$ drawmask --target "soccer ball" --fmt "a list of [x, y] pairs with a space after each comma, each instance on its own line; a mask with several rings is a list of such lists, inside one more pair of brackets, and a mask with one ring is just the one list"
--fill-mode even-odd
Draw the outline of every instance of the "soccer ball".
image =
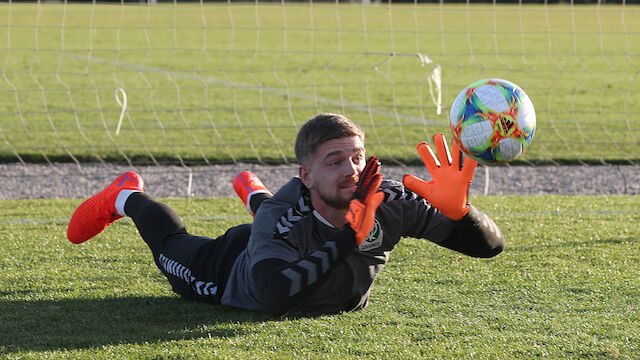
[[459, 93], [452, 106], [450, 114], [450, 127], [454, 140], [462, 150], [470, 157], [480, 162], [488, 164], [497, 164], [509, 162], [522, 154], [531, 142], [535, 133], [536, 123], [535, 109], [532, 102], [525, 92], [517, 85], [509, 81], [495, 78], [479, 80], [471, 84]]

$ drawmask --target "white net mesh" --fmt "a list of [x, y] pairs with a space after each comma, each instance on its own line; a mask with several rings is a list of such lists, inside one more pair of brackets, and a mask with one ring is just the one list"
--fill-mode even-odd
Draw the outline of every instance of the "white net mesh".
[[530, 4], [525, 1], [512, 4], [435, 3], [243, 2], [164, 2], [141, 4], [117, 3], [10, 3], [0, 4], [0, 38], [6, 39], [6, 48], [0, 49], [1, 71], [0, 161], [7, 162], [75, 163], [80, 170], [85, 163], [140, 165], [170, 164], [185, 168], [195, 165], [244, 162], [283, 163], [294, 162], [293, 143], [298, 126], [319, 112], [342, 112], [361, 125], [367, 134], [367, 150], [389, 163], [420, 163], [414, 146], [438, 132], [449, 134], [447, 118], [450, 104], [461, 89], [477, 79], [496, 77], [511, 80], [526, 90], [536, 106], [538, 128], [532, 144], [518, 162], [530, 164], [580, 163], [637, 164], [640, 154], [640, 87], [638, 61], [640, 50], [640, 8], [625, 4]]

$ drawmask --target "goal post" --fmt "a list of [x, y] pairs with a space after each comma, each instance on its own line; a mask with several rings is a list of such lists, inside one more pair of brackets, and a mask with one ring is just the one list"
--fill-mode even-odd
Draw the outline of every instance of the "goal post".
[[342, 112], [366, 129], [368, 151], [392, 163], [406, 164], [419, 162], [414, 146], [441, 131], [448, 135], [448, 109], [458, 92], [471, 82], [488, 77], [505, 78], [521, 86], [533, 100], [539, 125], [532, 144], [517, 162], [530, 164], [553, 163], [639, 163], [640, 151], [640, 6], [625, 3], [557, 4], [523, 1], [508, 3], [462, 3], [443, 0], [435, 3], [405, 3], [365, 1], [359, 3], [323, 2], [124, 2], [0, 3], [1, 76], [0, 159], [4, 162], [49, 162], [153, 164], [193, 165], [245, 162], [278, 163], [294, 162], [293, 141], [300, 125], [319, 112]]

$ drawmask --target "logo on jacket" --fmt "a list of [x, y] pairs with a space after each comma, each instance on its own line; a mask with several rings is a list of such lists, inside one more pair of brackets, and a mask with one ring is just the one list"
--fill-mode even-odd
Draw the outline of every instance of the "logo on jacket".
[[381, 246], [383, 242], [383, 230], [380, 224], [376, 218], [373, 228], [367, 237], [359, 247], [359, 251], [365, 251], [377, 248]]

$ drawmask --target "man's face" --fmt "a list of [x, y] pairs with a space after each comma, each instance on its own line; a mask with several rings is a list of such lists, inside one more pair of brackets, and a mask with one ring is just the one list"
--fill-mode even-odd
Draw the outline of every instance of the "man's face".
[[306, 186], [310, 190], [314, 207], [318, 208], [325, 205], [338, 210], [346, 210], [356, 187], [358, 176], [366, 164], [364, 144], [358, 136], [329, 140], [319, 146], [307, 164], [300, 166], [300, 176]]

